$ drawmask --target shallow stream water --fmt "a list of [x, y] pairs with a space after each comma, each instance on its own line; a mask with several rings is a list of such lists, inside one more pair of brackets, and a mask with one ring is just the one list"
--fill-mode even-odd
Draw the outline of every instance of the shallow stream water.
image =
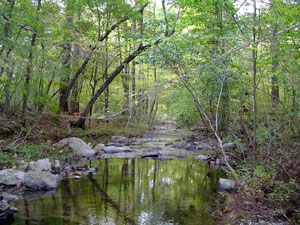
[[[205, 225], [216, 224], [211, 215], [217, 193], [217, 182], [220, 174], [219, 170], [210, 167], [204, 162], [194, 160], [190, 158], [163, 161], [148, 159], [113, 159], [91, 160], [88, 165], [98, 168], [97, 172], [84, 177], [70, 178], [62, 180], [57, 190], [49, 192], [35, 193], [31, 196], [10, 204], [18, 208], [18, 212], [15, 216], [14, 224], [21, 225], [25, 224], [62, 225], [80, 224], [103, 225], [125, 225], [129, 224], [156, 225], [182, 224], [193, 225], [201, 224]], [[170, 139], [156, 138], [151, 145], [163, 146], [163, 142]]]

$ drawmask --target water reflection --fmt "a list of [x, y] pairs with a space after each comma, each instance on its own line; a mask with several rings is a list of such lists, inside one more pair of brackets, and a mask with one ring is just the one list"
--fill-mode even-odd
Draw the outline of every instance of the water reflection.
[[62, 181], [56, 193], [50, 196], [45, 195], [44, 198], [29, 200], [21, 200], [13, 203], [19, 210], [15, 217], [15, 224], [41, 224], [45, 225], [92, 224], [114, 225], [139, 224], [151, 225], [182, 224], [215, 224], [210, 215], [211, 208], [213, 207], [214, 198], [218, 176], [218, 171], [210, 168], [204, 163], [187, 159], [183, 160], [161, 161], [142, 159], [107, 159], [99, 161], [91, 161], [92, 165], [98, 167], [98, 174], [94, 174], [78, 179], [67, 179]]

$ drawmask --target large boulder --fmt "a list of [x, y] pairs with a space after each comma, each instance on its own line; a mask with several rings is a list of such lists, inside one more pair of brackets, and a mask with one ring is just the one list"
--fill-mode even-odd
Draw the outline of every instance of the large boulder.
[[[6, 224], [4, 223], [7, 222], [3, 220], [6, 220], [7, 220], [11, 218], [16, 211], [17, 213], [17, 209], [13, 207], [11, 207], [8, 203], [4, 202], [0, 202], [0, 224]], [[2, 221], [3, 221], [5, 222], [3, 223]]]
[[57, 187], [58, 186], [58, 182], [59, 180], [58, 175], [55, 175], [48, 172], [38, 171], [30, 171], [26, 173], [24, 177], [25, 185], [28, 187], [36, 190], [41, 189], [52, 189]]
[[234, 189], [235, 187], [235, 182], [232, 180], [221, 178], [219, 180], [219, 187], [222, 189], [229, 191]]
[[0, 170], [0, 184], [11, 185], [21, 185], [24, 181], [25, 172], [12, 169], [7, 169], [3, 170]]
[[105, 153], [112, 154], [123, 152], [130, 152], [132, 151], [130, 147], [123, 147], [111, 146], [107, 146], [103, 148], [103, 150]]
[[205, 155], [198, 155], [194, 157], [195, 160], [206, 161], [210, 159], [210, 157]]
[[74, 137], [70, 138], [67, 138], [60, 141], [55, 145], [65, 147], [70, 147], [73, 151], [76, 154], [80, 156], [88, 157], [92, 157], [95, 153], [95, 152], [91, 147], [91, 146], [86, 143], [82, 140], [79, 138]]
[[35, 161], [30, 162], [28, 166], [28, 170], [37, 171], [45, 171], [50, 172], [51, 170], [51, 164], [48, 158], [44, 158], [46, 159], [42, 159]]

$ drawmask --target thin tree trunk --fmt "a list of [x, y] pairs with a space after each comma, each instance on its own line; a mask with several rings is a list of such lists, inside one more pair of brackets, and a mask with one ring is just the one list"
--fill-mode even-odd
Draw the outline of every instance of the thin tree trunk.
[[[279, 96], [278, 75], [277, 77], [278, 71], [278, 57], [279, 59], [278, 52], [278, 38], [274, 37], [271, 41], [271, 48], [272, 66], [272, 75], [271, 79], [272, 81], [272, 85], [271, 98], [273, 105], [277, 105], [278, 104]], [[276, 24], [273, 30], [273, 34], [277, 32], [277, 24]]]
[[[257, 119], [257, 114], [256, 95], [256, 79], [257, 67], [256, 63], [257, 55], [257, 51], [255, 47], [253, 45], [252, 54], [252, 60], [253, 78], [253, 157], [255, 157], [256, 153], [257, 133], [256, 135]], [[256, 0], [253, 0], [253, 11], [254, 9], [253, 18], [253, 42], [257, 41], [256, 40], [256, 28], [257, 24], [256, 17]]]
[[[23, 103], [22, 108], [21, 119], [24, 120], [25, 118], [26, 113], [27, 109], [29, 94], [29, 89], [31, 75], [33, 63], [33, 48], [34, 48], [37, 36], [36, 32], [35, 31], [32, 35], [31, 44], [29, 52], [28, 63], [26, 69], [25, 79], [23, 95]], [[41, 4], [41, 0], [37, 0], [38, 4], [37, 8], [37, 12], [41, 11], [40, 10]]]

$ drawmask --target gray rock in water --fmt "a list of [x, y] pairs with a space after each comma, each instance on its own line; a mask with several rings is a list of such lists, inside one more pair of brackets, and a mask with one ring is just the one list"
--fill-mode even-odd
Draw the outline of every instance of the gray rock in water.
[[0, 184], [11, 185], [20, 185], [24, 182], [24, 178], [25, 174], [23, 171], [20, 171], [12, 169], [5, 169], [0, 171]]
[[35, 161], [30, 162], [28, 166], [28, 170], [37, 171], [45, 171], [50, 172], [51, 170], [51, 164], [48, 158], [44, 158], [46, 159], [42, 159]]
[[60, 141], [56, 144], [56, 146], [69, 147], [73, 150], [74, 153], [80, 156], [88, 157], [92, 157], [95, 153], [95, 152], [91, 147], [91, 146], [86, 143], [82, 140], [79, 138], [74, 137], [70, 138], [67, 138]]
[[105, 144], [100, 143], [93, 148], [93, 149], [98, 152], [100, 151], [104, 151], [103, 150], [105, 146]]
[[184, 154], [176, 154], [176, 157], [179, 158], [187, 158], [187, 155], [183, 153]]
[[133, 152], [118, 152], [120, 153], [110, 154], [106, 154], [108, 153], [102, 154], [98, 157], [101, 159], [116, 158], [135, 158], [135, 153]]
[[196, 147], [198, 148], [196, 149], [201, 150], [205, 150], [203, 151], [207, 150], [211, 150], [212, 148], [209, 144], [205, 143], [202, 143]]
[[17, 200], [20, 198], [16, 195], [9, 194], [6, 192], [4, 192], [0, 195], [2, 196], [2, 200], [6, 201]]
[[38, 189], [52, 189], [57, 187], [59, 179], [58, 180], [58, 175], [55, 175], [48, 172], [38, 171], [30, 171], [26, 173], [24, 177], [25, 185], [30, 188], [37, 190]]
[[126, 152], [130, 152], [132, 151], [130, 147], [124, 147], [110, 146], [106, 146], [108, 147], [104, 147], [103, 149], [105, 153], [113, 154], [117, 153]]
[[128, 140], [127, 137], [121, 136], [112, 136], [111, 138], [112, 142], [115, 142], [124, 143]]
[[158, 151], [154, 150], [147, 150], [143, 151], [143, 152], [141, 156], [142, 158], [151, 157], [159, 157], [157, 156], [161, 155]]
[[222, 189], [227, 190], [229, 191], [234, 189], [235, 187], [235, 182], [232, 180], [221, 178], [219, 180], [219, 187]]
[[205, 155], [198, 155], [194, 157], [195, 160], [206, 161], [209, 159], [210, 159], [210, 157]]
[[14, 213], [17, 212], [17, 209], [13, 207], [11, 207], [8, 203], [4, 202], [0, 202], [0, 224], [4, 220], [6, 220], [13, 216]]
[[197, 148], [198, 147], [194, 144], [187, 144], [185, 148], [187, 150], [196, 150]]

